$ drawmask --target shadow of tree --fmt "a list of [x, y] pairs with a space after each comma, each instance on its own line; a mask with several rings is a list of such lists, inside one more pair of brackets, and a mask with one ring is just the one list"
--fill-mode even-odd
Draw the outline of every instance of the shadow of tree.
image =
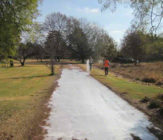
[[17, 77], [5, 78], [0, 78], [0, 80], [11, 79], [28, 79], [39, 78], [53, 76], [50, 74], [46, 74], [44, 75], [40, 75], [26, 76]]

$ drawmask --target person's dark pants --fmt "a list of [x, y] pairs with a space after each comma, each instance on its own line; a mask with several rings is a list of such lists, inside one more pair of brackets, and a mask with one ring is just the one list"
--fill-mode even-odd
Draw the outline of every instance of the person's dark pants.
[[108, 75], [108, 67], [105, 67], [105, 75]]
[[92, 69], [92, 63], [89, 63], [90, 68], [90, 72]]

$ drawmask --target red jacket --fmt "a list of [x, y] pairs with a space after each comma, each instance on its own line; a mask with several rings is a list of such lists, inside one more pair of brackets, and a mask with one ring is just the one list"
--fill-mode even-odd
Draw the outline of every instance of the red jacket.
[[104, 63], [104, 67], [109, 67], [109, 60], [105, 60]]

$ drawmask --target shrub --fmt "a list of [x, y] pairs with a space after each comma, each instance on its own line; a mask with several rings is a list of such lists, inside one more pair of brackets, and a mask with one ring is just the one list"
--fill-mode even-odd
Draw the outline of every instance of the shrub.
[[158, 110], [158, 116], [159, 114], [162, 118], [163, 117], [163, 107]]
[[140, 102], [145, 103], [149, 102], [151, 100], [147, 97], [144, 97], [144, 98], [140, 100]]
[[142, 81], [144, 82], [151, 83], [155, 83], [157, 81], [153, 78], [143, 78]]
[[155, 84], [159, 86], [163, 85], [163, 83], [159, 81], [160, 82], [158, 82]]
[[153, 109], [161, 107], [160, 106], [159, 102], [155, 100], [154, 100], [150, 101], [150, 102], [148, 106], [149, 109]]
[[158, 99], [163, 101], [163, 94], [159, 94], [157, 97]]

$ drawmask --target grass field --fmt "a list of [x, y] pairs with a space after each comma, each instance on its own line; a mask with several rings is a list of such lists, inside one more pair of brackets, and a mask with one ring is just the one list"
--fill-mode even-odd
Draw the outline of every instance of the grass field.
[[[60, 65], [56, 65], [56, 75], [50, 77], [50, 71], [48, 67], [44, 64], [29, 60], [24, 67], [20, 67], [16, 62], [16, 66], [12, 68], [8, 68], [0, 67], [0, 140], [9, 140], [11, 139], [16, 140], [41, 139], [42, 133], [41, 129], [39, 126], [43, 119], [47, 117], [48, 114], [46, 113], [48, 110], [44, 104], [47, 102], [52, 92], [55, 79], [58, 77], [60, 70]], [[127, 78], [122, 77], [110, 72], [108, 76], [104, 76], [103, 70], [94, 67], [91, 75], [105, 85], [111, 87], [115, 91], [120, 94], [124, 97], [131, 101], [137, 101], [140, 106], [143, 105], [139, 101], [145, 97], [148, 97], [154, 99], [159, 95], [163, 95], [163, 88], [155, 85], [150, 85], [144, 84], [140, 82], [133, 81]], [[83, 69], [86, 65], [79, 64]], [[71, 63], [68, 61], [64, 61], [61, 63]], [[127, 69], [125, 72], [127, 73]]]
[[108, 76], [104, 76], [104, 71], [96, 68], [92, 71], [91, 75], [103, 83], [110, 86], [112, 89], [118, 91], [120, 93], [125, 94], [125, 96], [130, 97], [128, 98], [139, 100], [147, 96], [150, 98], [152, 98], [158, 96], [158, 95], [163, 93], [163, 88], [157, 87], [159, 86], [151, 85], [147, 85], [137, 82], [131, 81], [127, 79], [120, 77], [119, 77], [112, 73], [108, 73], [110, 74]]
[[[111, 66], [110, 71], [111, 71], [122, 76], [130, 79], [135, 80], [146, 82], [152, 83], [161, 86], [163, 86], [163, 62], [150, 62], [148, 63], [141, 63], [135, 66], [134, 64], [125, 64], [111, 63]], [[101, 67], [104, 65], [100, 64], [95, 64], [99, 67]]]
[[[50, 71], [48, 67], [42, 64], [30, 64], [23, 66], [25, 67], [19, 67], [16, 63], [16, 66], [12, 68], [4, 68], [0, 67], [0, 140], [12, 139], [17, 140], [23, 140], [32, 139], [33, 136], [38, 134], [41, 133], [41, 128], [38, 127], [39, 124], [46, 115], [42, 112], [46, 112], [47, 110], [44, 105], [49, 98], [51, 94], [52, 90], [52, 85], [54, 85], [54, 79], [58, 76], [50, 76]], [[59, 71], [59, 66], [57, 66], [56, 68], [56, 72], [58, 75]]]

